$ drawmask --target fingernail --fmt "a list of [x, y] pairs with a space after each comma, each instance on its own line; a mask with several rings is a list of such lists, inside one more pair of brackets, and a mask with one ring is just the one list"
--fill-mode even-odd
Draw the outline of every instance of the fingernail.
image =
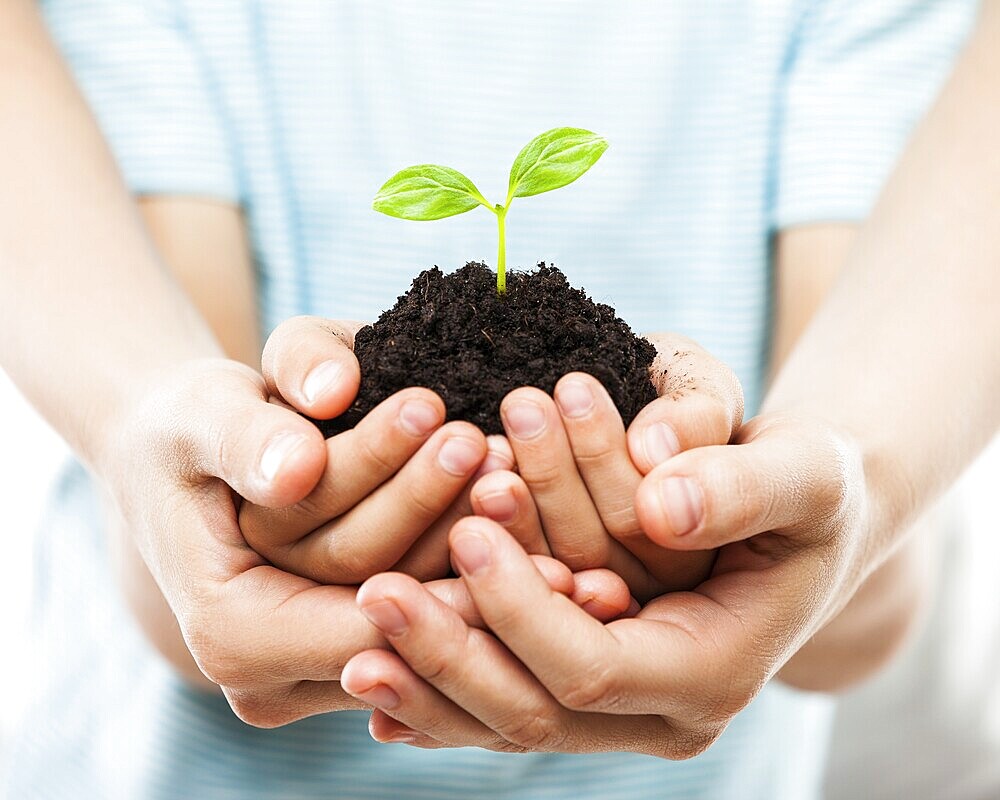
[[302, 387], [302, 393], [306, 401], [311, 405], [336, 386], [344, 371], [343, 365], [340, 361], [329, 360], [321, 363], [312, 369], [305, 378]]
[[465, 476], [472, 472], [480, 463], [483, 457], [482, 450], [473, 441], [460, 437], [453, 437], [445, 442], [438, 452], [438, 462], [445, 471], [457, 477]]
[[432, 431], [441, 421], [440, 411], [429, 403], [422, 400], [408, 400], [402, 406], [399, 413], [400, 423], [406, 432], [414, 436], [422, 436]]
[[511, 521], [516, 517], [518, 508], [517, 502], [512, 492], [507, 491], [489, 494], [479, 498], [479, 504], [485, 516], [499, 523], [506, 523]]
[[490, 564], [492, 559], [492, 548], [490, 543], [480, 535], [473, 533], [464, 533], [454, 536], [452, 543], [452, 551], [455, 561], [463, 574], [471, 575]]
[[586, 416], [594, 407], [594, 396], [589, 386], [578, 379], [561, 382], [556, 392], [556, 401], [565, 416], [575, 418]]
[[544, 411], [540, 407], [533, 403], [525, 401], [509, 403], [503, 410], [503, 417], [511, 434], [519, 439], [530, 439], [540, 434], [545, 428], [546, 423]]
[[650, 465], [654, 467], [668, 460], [680, 452], [680, 443], [673, 429], [667, 424], [663, 422], [657, 422], [648, 426], [643, 435], [643, 451]]
[[680, 536], [686, 535], [698, 527], [703, 513], [702, 502], [702, 494], [699, 486], [691, 479], [680, 477], [670, 477], [661, 481], [659, 488], [661, 499], [666, 517], [675, 535]]
[[390, 710], [396, 707], [400, 702], [400, 697], [393, 689], [383, 683], [379, 683], [363, 692], [357, 693], [355, 696], [375, 707], [386, 710]]
[[283, 465], [296, 450], [309, 439], [305, 435], [294, 433], [282, 433], [275, 437], [267, 446], [260, 459], [260, 471], [266, 483], [273, 482]]
[[408, 627], [408, 621], [398, 605], [390, 600], [380, 600], [361, 606], [360, 610], [369, 621], [384, 633], [390, 636], [398, 636], [404, 633]]

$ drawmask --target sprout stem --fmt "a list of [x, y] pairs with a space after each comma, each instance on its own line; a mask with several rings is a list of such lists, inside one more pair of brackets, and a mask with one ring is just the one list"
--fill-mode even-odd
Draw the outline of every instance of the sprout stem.
[[498, 204], [495, 211], [498, 222], [498, 246], [497, 269], [497, 290], [499, 295], [504, 295], [506, 291], [505, 248], [505, 218], [508, 209]]

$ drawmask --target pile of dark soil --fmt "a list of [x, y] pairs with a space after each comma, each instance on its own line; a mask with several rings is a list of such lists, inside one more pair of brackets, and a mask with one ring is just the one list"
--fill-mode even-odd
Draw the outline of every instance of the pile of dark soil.
[[411, 386], [426, 386], [442, 396], [449, 420], [467, 420], [488, 433], [503, 433], [499, 415], [500, 400], [512, 389], [529, 384], [551, 393], [558, 379], [569, 372], [582, 371], [594, 376], [605, 386], [627, 425], [656, 395], [649, 372], [656, 351], [649, 342], [636, 336], [611, 306], [593, 302], [582, 290], [571, 287], [562, 272], [543, 263], [533, 272], [508, 272], [506, 295], [497, 295], [495, 274], [483, 264], [473, 262], [447, 276], [436, 267], [419, 274], [408, 291], [372, 325], [359, 330], [354, 344], [361, 370], [361, 387], [354, 405], [337, 419], [317, 422], [326, 437], [351, 427], [375, 406], [399, 390]]

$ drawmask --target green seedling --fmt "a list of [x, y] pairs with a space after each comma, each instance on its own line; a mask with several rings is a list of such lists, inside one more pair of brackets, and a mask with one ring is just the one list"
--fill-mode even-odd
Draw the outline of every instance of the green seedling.
[[422, 221], [439, 219], [464, 213], [482, 204], [497, 217], [498, 226], [497, 291], [502, 295], [506, 289], [505, 248], [505, 220], [513, 198], [532, 196], [568, 185], [585, 173], [600, 157], [608, 147], [606, 139], [589, 131], [577, 128], [560, 127], [538, 135], [521, 150], [511, 167], [507, 197], [503, 204], [491, 204], [468, 178], [452, 168], [435, 165], [419, 165], [406, 168], [397, 173], [380, 188], [372, 204], [376, 211], [399, 218]]

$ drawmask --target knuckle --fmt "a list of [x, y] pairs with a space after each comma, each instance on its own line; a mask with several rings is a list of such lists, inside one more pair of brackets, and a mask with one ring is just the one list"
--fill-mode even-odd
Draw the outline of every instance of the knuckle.
[[522, 712], [505, 724], [498, 725], [498, 730], [511, 744], [523, 751], [552, 751], [559, 750], [566, 739], [566, 735], [559, 721], [547, 715], [529, 712]]
[[735, 475], [734, 497], [740, 498], [740, 502], [734, 505], [735, 521], [738, 530], [744, 532], [761, 532], [765, 523], [773, 514], [775, 503], [773, 488], [764, 481], [744, 460], [740, 460]]
[[678, 735], [668, 749], [667, 757], [673, 760], [688, 760], [702, 754], [711, 747], [721, 734], [722, 729], [689, 731]]
[[371, 542], [377, 531], [354, 531], [348, 536], [336, 527], [323, 530], [322, 534], [329, 544], [321, 549], [321, 554], [317, 560], [315, 574], [335, 583], [360, 584], [376, 573], [391, 567], [392, 563], [389, 559], [379, 559], [363, 546], [359, 546], [359, 542]]
[[452, 487], [442, 479], [432, 482], [424, 480], [404, 480], [401, 487], [402, 501], [407, 511], [408, 518], [429, 522], [437, 519], [450, 502], [454, 493], [448, 490]]
[[634, 503], [631, 499], [603, 507], [599, 509], [602, 520], [606, 529], [617, 541], [628, 541], [645, 538], [645, 534], [640, 524], [635, 511]]
[[443, 683], [450, 683], [452, 678], [453, 668], [448, 658], [443, 657], [441, 653], [437, 653], [414, 660], [414, 665], [421, 676], [428, 682], [432, 684]]
[[240, 685], [246, 673], [241, 667], [239, 657], [229, 648], [216, 641], [211, 641], [207, 646], [199, 643], [189, 635], [192, 653], [202, 673], [212, 682], [223, 687], [234, 687]]
[[726, 663], [723, 671], [713, 683], [719, 688], [706, 695], [701, 718], [701, 722], [723, 727], [752, 701], [760, 687], [755, 687], [749, 677], [752, 672], [747, 670], [744, 665]]
[[[267, 510], [267, 519], [282, 523], [289, 528], [297, 527], [292, 522], [299, 520], [310, 520], [313, 528], [317, 523], [331, 521], [343, 512], [345, 503], [339, 491], [340, 485], [327, 470], [311, 493], [290, 509]], [[299, 530], [301, 534], [306, 530]]]
[[383, 476], [392, 474], [398, 469], [399, 465], [392, 457], [388, 447], [389, 439], [384, 435], [384, 431], [379, 431], [377, 435], [373, 436], [368, 435], [356, 437], [357, 457], [358, 469], [372, 471], [377, 476]]
[[718, 723], [726, 723], [743, 710], [752, 701], [754, 693], [732, 682], [725, 690], [716, 695], [714, 699], [709, 705], [705, 718]]
[[863, 480], [864, 464], [859, 447], [855, 444], [831, 433], [829, 437], [828, 447], [830, 454], [828, 461], [833, 466], [827, 479], [818, 482], [819, 490], [818, 500], [828, 509], [835, 512], [847, 505], [852, 495], [851, 487]]
[[614, 672], [609, 666], [598, 663], [588, 668], [571, 682], [557, 690], [556, 696], [561, 705], [571, 710], [585, 712], [598, 712], [615, 710], [620, 704], [620, 690]]
[[419, 652], [408, 653], [408, 659], [411, 667], [427, 682], [438, 687], [455, 687], [463, 684], [465, 679], [464, 670], [471, 660], [470, 655], [473, 649], [481, 649], [483, 642], [481, 637], [473, 645], [469, 628], [464, 624], [459, 624], [457, 620], [451, 620], [441, 628], [438, 646], [434, 648], [420, 648]]
[[556, 493], [562, 485], [565, 479], [565, 475], [558, 465], [550, 462], [540, 463], [531, 463], [519, 463], [520, 475], [528, 486], [532, 494], [550, 495]]
[[294, 717], [290, 715], [271, 699], [256, 692], [227, 693], [227, 699], [233, 711], [242, 722], [253, 727], [264, 729], [271, 729], [279, 727], [293, 721]]
[[503, 739], [499, 739], [488, 748], [496, 752], [522, 754], [530, 752], [528, 748]]
[[707, 396], [704, 401], [700, 413], [706, 436], [706, 444], [728, 444], [733, 434], [733, 412], [725, 400], [717, 396]]
[[586, 541], [575, 541], [571, 543], [564, 542], [556, 532], [567, 526], [546, 524], [546, 536], [554, 556], [561, 561], [573, 572], [606, 566], [610, 557], [608, 537], [601, 532], [600, 536], [591, 537]]
[[222, 687], [238, 687], [250, 684], [261, 671], [261, 656], [249, 656], [238, 627], [232, 624], [233, 617], [223, 608], [220, 600], [214, 598], [199, 613], [184, 620], [182, 629], [185, 641], [200, 670], [211, 681]]
[[596, 472], [600, 470], [609, 468], [614, 466], [614, 460], [616, 456], [614, 445], [605, 441], [590, 441], [582, 442], [573, 440], [573, 456], [578, 468], [581, 472], [588, 471]]

